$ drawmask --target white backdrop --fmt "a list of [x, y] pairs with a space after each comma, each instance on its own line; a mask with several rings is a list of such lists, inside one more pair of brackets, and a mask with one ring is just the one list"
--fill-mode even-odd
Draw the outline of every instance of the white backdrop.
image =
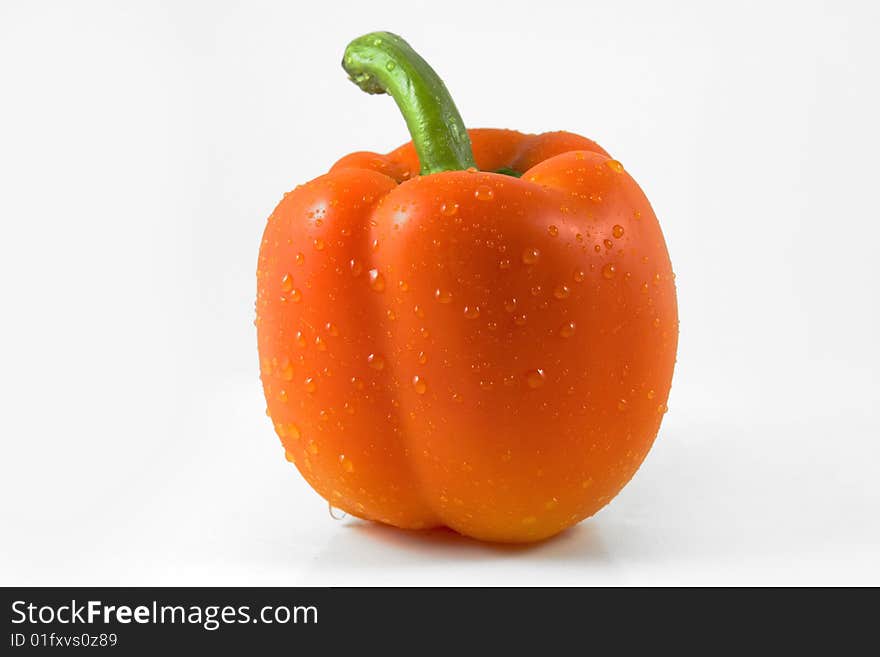
[[[0, 327], [0, 584], [17, 584], [662, 584], [880, 583], [880, 366], [878, 294], [879, 4], [872, 2], [429, 2], [275, 3], [3, 2], [0, 6], [0, 266], [3, 318]], [[387, 151], [408, 139], [391, 99], [366, 96], [349, 83], [339, 65], [347, 40], [376, 28], [399, 32], [443, 75], [468, 125], [536, 131], [566, 129], [594, 138], [627, 166], [649, 196], [664, 228], [677, 276], [681, 321], [679, 359], [668, 413], [655, 447], [631, 484], [601, 513], [558, 538], [530, 548], [489, 547], [443, 532], [409, 534], [349, 519], [337, 521], [285, 459], [264, 412], [252, 322], [257, 250], [264, 222], [283, 192], [325, 171], [341, 155], [358, 149]]]

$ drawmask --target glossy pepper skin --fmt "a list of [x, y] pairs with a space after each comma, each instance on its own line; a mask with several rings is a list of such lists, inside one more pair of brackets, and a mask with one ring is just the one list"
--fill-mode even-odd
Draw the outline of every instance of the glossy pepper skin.
[[259, 256], [257, 321], [261, 374], [269, 412], [287, 455], [314, 489], [334, 506], [356, 516], [410, 529], [447, 526], [463, 534], [488, 541], [525, 542], [546, 538], [597, 512], [630, 480], [651, 447], [665, 412], [675, 360], [678, 319], [672, 270], [660, 226], [645, 195], [623, 167], [593, 141], [567, 132], [527, 135], [507, 130], [467, 130], [475, 169], [445, 170], [424, 175], [425, 161], [411, 142], [386, 155], [356, 152], [341, 159], [329, 172], [287, 194], [268, 219]]

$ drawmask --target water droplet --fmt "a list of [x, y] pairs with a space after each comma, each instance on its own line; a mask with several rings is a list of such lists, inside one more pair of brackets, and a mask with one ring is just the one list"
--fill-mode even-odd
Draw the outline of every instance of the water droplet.
[[388, 60], [390, 61], [386, 62], [385, 67], [388, 72], [393, 71], [396, 67], [396, 63], [393, 61]]
[[526, 373], [526, 381], [529, 388], [534, 389], [540, 388], [546, 381], [546, 377], [543, 369], [540, 368], [531, 370]]
[[652, 323], [655, 328], [659, 327], [661, 323], [661, 321], [659, 317], [655, 317]]
[[293, 440], [299, 440], [301, 434], [297, 425], [293, 423], [281, 424], [283, 423], [275, 423], [275, 429], [280, 438], [289, 438]]
[[524, 264], [530, 265], [534, 265], [539, 261], [540, 257], [540, 250], [534, 247], [530, 247], [525, 249], [522, 254], [522, 260]]
[[427, 390], [427, 386], [423, 379], [419, 375], [415, 375], [412, 380], [413, 386], [416, 393], [420, 395], [424, 394]]
[[604, 238], [603, 243], [606, 249], [610, 249], [613, 248], [613, 242], [609, 239], [605, 239]]
[[304, 254], [300, 252], [297, 252], [294, 259], [296, 265], [302, 265], [304, 262]]
[[370, 353], [367, 358], [367, 362], [369, 366], [378, 371], [382, 370], [384, 368], [385, 362], [384, 358], [380, 355], [375, 353]]
[[452, 302], [453, 296], [451, 292], [447, 290], [443, 290], [439, 288], [436, 288], [434, 296], [437, 301], [442, 304], [448, 304]]
[[390, 308], [386, 310], [386, 315], [388, 319], [388, 320], [392, 321], [396, 320], [397, 316], [394, 310]]
[[311, 394], [315, 392], [317, 388], [317, 383], [313, 377], [308, 377], [304, 379], [304, 388], [306, 392]]
[[325, 244], [322, 238], [317, 238], [313, 240], [313, 245], [316, 250], [321, 251], [325, 248]]
[[484, 391], [489, 391], [493, 389], [494, 385], [494, 381], [491, 379], [481, 379], [479, 383], [479, 387]]
[[516, 308], [518, 303], [516, 298], [510, 298], [504, 302], [504, 306], [505, 310], [509, 313], [513, 312]]
[[368, 273], [371, 290], [372, 289], [377, 292], [383, 292], [385, 289], [385, 279], [383, 274], [376, 269], [370, 269]]
[[320, 336], [316, 336], [314, 340], [315, 347], [320, 351], [326, 351], [327, 347], [326, 343]]
[[617, 409], [622, 412], [627, 410], [628, 405], [628, 401], [625, 399], [620, 399], [617, 404]]
[[476, 188], [474, 194], [475, 198], [480, 201], [491, 201], [494, 197], [494, 192], [491, 188], [486, 185], [481, 185]]
[[624, 235], [624, 228], [620, 225], [614, 225], [612, 229], [612, 233], [614, 238], [619, 239]]
[[355, 387], [356, 390], [360, 391], [364, 389], [364, 384], [363, 380], [356, 376], [355, 376], [350, 379], [351, 384]]
[[603, 266], [602, 270], [602, 274], [604, 278], [609, 279], [613, 278], [616, 273], [616, 268], [612, 263], [608, 263]]
[[298, 303], [301, 301], [302, 297], [301, 291], [297, 289], [293, 289], [290, 293], [289, 297], [292, 302]]
[[565, 284], [561, 284], [555, 288], [554, 293], [554, 297], [557, 299], [564, 299], [570, 296], [571, 289]]
[[350, 269], [353, 276], [356, 277], [360, 276], [363, 270], [363, 266], [358, 260], [354, 258], [350, 260]]
[[424, 351], [420, 351], [417, 357], [418, 362], [423, 365], [428, 361], [427, 356], [425, 352]]
[[589, 200], [595, 203], [601, 203], [603, 199], [601, 195], [597, 193], [593, 192], [595, 193], [590, 193], [588, 196]]
[[469, 305], [464, 307], [464, 314], [465, 318], [470, 319], [477, 319], [480, 315], [480, 310], [479, 306]]
[[515, 314], [513, 320], [515, 325], [520, 326], [524, 326], [527, 322], [527, 315], [523, 313], [519, 314]]
[[287, 403], [288, 399], [288, 394], [286, 390], [287, 389], [281, 389], [278, 393], [278, 399], [283, 403]]
[[317, 454], [319, 450], [317, 445], [314, 441], [310, 441], [308, 444], [307, 448], [309, 452], [313, 455]]
[[654, 399], [655, 395], [655, 391], [653, 389], [649, 389], [646, 395], [648, 397], [646, 398], [650, 400]]
[[339, 331], [335, 324], [331, 322], [327, 322], [325, 325], [325, 329], [328, 333], [330, 335], [335, 337], [339, 335]]
[[540, 295], [542, 291], [542, 287], [539, 285], [535, 285], [530, 288], [531, 295], [534, 296], [538, 296]]
[[400, 280], [398, 284], [399, 290], [402, 292], [407, 292], [409, 289], [409, 287], [405, 280]]
[[351, 459], [346, 457], [344, 454], [340, 454], [339, 459], [340, 464], [342, 468], [345, 472], [350, 473], [354, 471], [354, 467], [353, 463]]
[[576, 325], [574, 321], [568, 321], [562, 325], [562, 326], [559, 330], [559, 335], [564, 338], [572, 337], [575, 333]]
[[605, 161], [605, 164], [608, 168], [617, 173], [623, 173], [624, 169], [623, 165], [619, 161], [612, 159]]
[[661, 415], [665, 414], [668, 410], [668, 408], [666, 404], [659, 404], [657, 408], [657, 413]]
[[293, 278], [288, 274], [283, 274], [281, 281], [281, 290], [285, 293], [289, 293], [293, 288]]
[[459, 206], [458, 202], [450, 201], [446, 201], [441, 204], [440, 211], [442, 215], [447, 216], [454, 216], [458, 212]]
[[573, 275], [573, 280], [578, 283], [580, 283], [584, 281], [586, 276], [585, 272], [582, 270], [576, 270]]
[[511, 266], [511, 262], [510, 260], [505, 258], [499, 261], [499, 268], [503, 270], [509, 269]]
[[558, 227], [554, 225], [550, 225], [548, 228], [548, 232], [550, 236], [555, 237], [558, 235], [559, 231]]
[[306, 347], [306, 341], [305, 337], [301, 331], [297, 331], [294, 337], [296, 344], [301, 348]]
[[420, 305], [416, 304], [413, 309], [413, 311], [416, 316], [420, 318], [424, 318], [425, 314], [424, 310]]

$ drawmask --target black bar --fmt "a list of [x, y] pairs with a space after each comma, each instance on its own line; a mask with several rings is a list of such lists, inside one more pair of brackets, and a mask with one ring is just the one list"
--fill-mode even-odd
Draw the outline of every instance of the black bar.
[[3, 655], [49, 650], [60, 655], [87, 640], [89, 650], [102, 650], [117, 654], [155, 654], [160, 651], [219, 650], [246, 655], [257, 649], [284, 649], [291, 654], [342, 654], [343, 650], [383, 650], [383, 654], [419, 654], [425, 649], [442, 647], [473, 655], [476, 637], [492, 646], [491, 655], [506, 647], [549, 655], [564, 645], [575, 654], [598, 652], [600, 646], [614, 646], [618, 653], [628, 654], [644, 641], [656, 648], [693, 648], [705, 655], [733, 647], [760, 652], [775, 648], [787, 655], [799, 643], [816, 650], [826, 645], [831, 654], [853, 654], [877, 642], [872, 637], [877, 608], [853, 590], [694, 589], [563, 589], [253, 588], [2, 588], [6, 632], [1, 641]]

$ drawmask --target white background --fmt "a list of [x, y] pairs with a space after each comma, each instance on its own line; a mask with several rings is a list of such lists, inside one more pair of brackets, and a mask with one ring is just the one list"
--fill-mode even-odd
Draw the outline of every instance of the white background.
[[[96, 3], [4, 2], [0, 3], [0, 409], [0, 583], [5, 585], [296, 584], [880, 584], [880, 462], [878, 260], [880, 256], [879, 5], [874, 2], [460, 2]], [[600, 514], [557, 538], [530, 548], [492, 547], [443, 532], [416, 535], [353, 520], [333, 521], [326, 505], [287, 463], [264, 412], [252, 322], [257, 250], [266, 217], [285, 191], [324, 172], [340, 155], [359, 149], [387, 151], [409, 138], [390, 98], [366, 96], [349, 83], [339, 64], [347, 40], [378, 28], [403, 34], [442, 74], [469, 126], [510, 127], [531, 132], [566, 129], [594, 138], [623, 163], [645, 189], [663, 225], [677, 275], [681, 321], [679, 359], [668, 414], [654, 448], [632, 483]]]

